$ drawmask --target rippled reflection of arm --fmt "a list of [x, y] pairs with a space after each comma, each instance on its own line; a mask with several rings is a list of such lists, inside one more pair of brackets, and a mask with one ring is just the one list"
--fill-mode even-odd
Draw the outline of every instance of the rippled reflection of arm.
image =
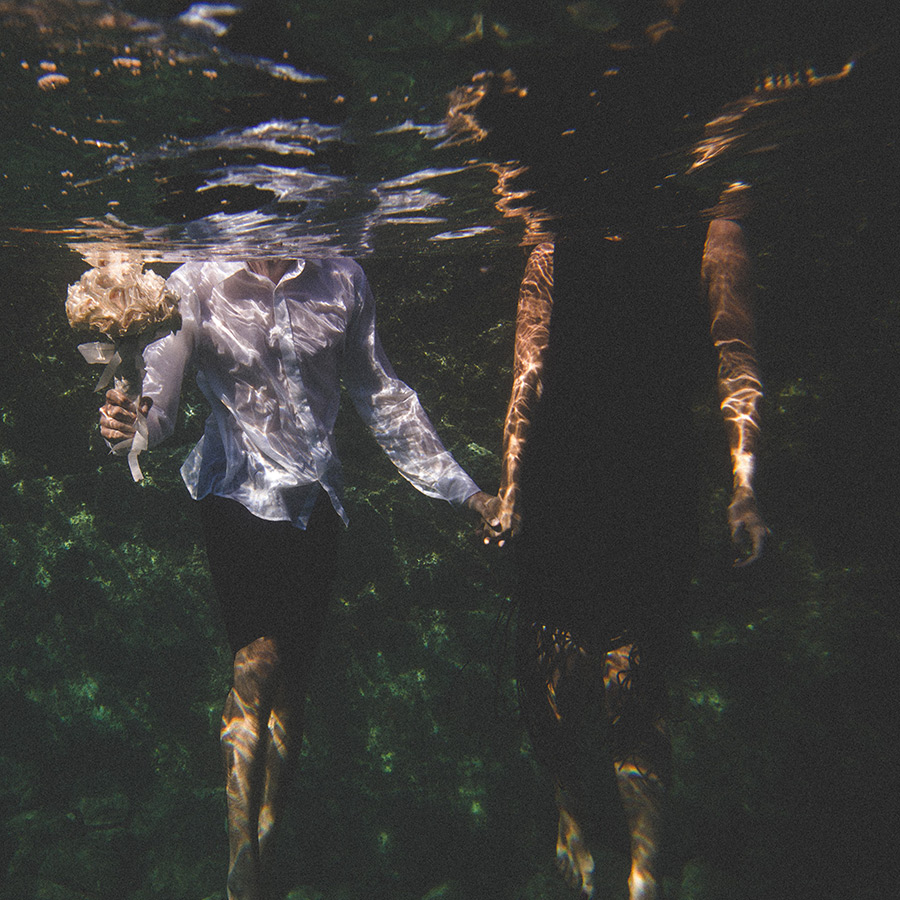
[[545, 352], [548, 345], [550, 317], [552, 306], [553, 268], [553, 243], [538, 244], [530, 255], [519, 293], [515, 342], [514, 381], [504, 426], [503, 456], [498, 515], [500, 522], [499, 538], [516, 533], [520, 526], [520, 511], [518, 507], [519, 482], [522, 458], [535, 406], [541, 395]]
[[738, 544], [747, 544], [746, 556], [737, 564], [744, 565], [759, 557], [768, 531], [757, 510], [753, 484], [759, 427], [758, 408], [762, 390], [754, 346], [754, 327], [751, 301], [749, 256], [743, 230], [738, 222], [726, 219], [715, 219], [710, 223], [703, 255], [702, 274], [710, 305], [711, 335], [719, 355], [718, 384], [722, 412], [729, 440], [733, 471], [733, 496], [728, 513], [733, 540]]

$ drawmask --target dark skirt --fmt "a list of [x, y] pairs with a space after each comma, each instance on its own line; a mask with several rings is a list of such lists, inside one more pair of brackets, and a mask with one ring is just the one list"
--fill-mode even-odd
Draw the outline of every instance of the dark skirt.
[[338, 540], [343, 525], [323, 490], [305, 531], [285, 521], [267, 521], [254, 516], [236, 501], [210, 495], [199, 501], [212, 580], [223, 615], [229, 642], [234, 654], [260, 637], [275, 637], [282, 652], [302, 652], [316, 647], [336, 571]]

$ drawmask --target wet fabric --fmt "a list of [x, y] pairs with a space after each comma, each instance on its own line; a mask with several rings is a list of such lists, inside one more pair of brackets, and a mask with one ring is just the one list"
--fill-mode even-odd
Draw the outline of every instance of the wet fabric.
[[345, 524], [348, 519], [341, 502], [341, 468], [334, 445], [333, 430], [339, 407], [341, 378], [357, 410], [396, 467], [422, 494], [460, 504], [479, 489], [443, 446], [414, 391], [396, 376], [376, 334], [374, 298], [361, 268], [350, 259], [298, 260], [276, 284], [240, 263], [207, 262], [184, 265], [169, 277], [169, 287], [181, 297], [182, 329], [146, 348], [144, 394], [154, 400], [147, 420], [151, 447], [172, 433], [185, 368], [192, 359], [199, 368], [198, 383], [213, 408], [203, 436], [182, 467], [183, 479], [195, 500], [213, 494], [235, 499], [260, 519], [289, 521], [304, 528], [322, 486]]
[[697, 542], [696, 471], [691, 405], [698, 392], [711, 389], [715, 379], [715, 358], [709, 341], [706, 312], [699, 293], [702, 225], [658, 232], [619, 242], [574, 239], [558, 241], [554, 262], [554, 300], [543, 390], [523, 462], [523, 534], [519, 542], [521, 629], [536, 624], [572, 633], [579, 645], [595, 653], [632, 642], [656, 643], [687, 584]]
[[662, 722], [666, 710], [665, 669], [673, 631], [678, 630], [697, 543], [697, 486], [691, 405], [696, 395], [714, 384], [715, 365], [699, 283], [703, 230], [700, 221], [680, 229], [650, 231], [615, 242], [601, 240], [585, 229], [556, 242], [553, 301], [542, 394], [529, 436], [522, 470], [523, 532], [517, 542], [519, 579], [516, 666], [520, 705], [538, 757], [549, 767], [571, 806], [589, 819], [599, 810], [618, 809], [610, 762], [630, 761], [661, 774], [668, 763], [668, 739]]
[[234, 653], [263, 636], [277, 639], [282, 654], [312, 651], [316, 648], [337, 565], [337, 553], [341, 522], [323, 493], [319, 498], [305, 530], [297, 529], [287, 522], [270, 522], [255, 517], [237, 502], [212, 495], [207, 496], [199, 504], [212, 580], [222, 613], [230, 646]]

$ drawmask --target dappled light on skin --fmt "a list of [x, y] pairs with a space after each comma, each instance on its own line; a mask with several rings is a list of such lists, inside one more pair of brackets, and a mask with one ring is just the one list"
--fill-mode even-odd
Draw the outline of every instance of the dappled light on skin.
[[276, 802], [279, 795], [280, 777], [288, 760], [289, 748], [286, 723], [283, 716], [274, 710], [269, 715], [267, 752], [262, 803], [260, 807], [258, 825], [258, 838], [261, 856], [265, 854], [275, 824], [277, 812]]
[[[657, 688], [641, 661], [641, 647], [624, 634], [611, 635], [602, 650], [591, 646], [571, 621], [548, 623], [531, 619], [520, 659], [520, 695], [534, 745], [556, 779], [559, 814], [557, 865], [565, 880], [586, 898], [595, 896], [595, 839], [610, 832], [610, 798], [604, 799], [598, 776], [606, 769], [630, 834], [629, 900], [656, 900], [658, 893], [657, 867], [661, 812], [672, 751], [657, 701]], [[743, 565], [759, 556], [768, 530], [757, 512], [752, 486], [754, 452], [758, 433], [758, 404], [763, 393], [754, 355], [749, 253], [739, 221], [749, 206], [749, 190], [737, 181], [724, 192], [712, 213], [703, 254], [702, 277], [709, 301], [712, 338], [719, 355], [719, 388], [733, 462], [736, 492], [728, 513], [733, 537], [741, 546], [749, 539], [750, 549], [736, 564]], [[521, 286], [517, 322], [513, 389], [505, 422], [503, 465], [498, 502], [499, 536], [516, 534], [520, 527], [519, 484], [530, 424], [543, 391], [543, 376], [553, 301], [553, 242], [542, 243], [532, 251]]]
[[750, 292], [749, 256], [741, 225], [731, 220], [716, 220], [710, 224], [703, 255], [702, 274], [710, 302], [711, 335], [719, 356], [718, 385], [721, 406], [732, 458], [734, 498], [730, 515], [735, 513], [735, 506], [752, 493], [755, 454], [759, 431], [758, 407], [763, 394], [754, 348], [754, 332]]
[[547, 701], [556, 720], [560, 721], [562, 717], [557, 701], [557, 686], [564, 675], [571, 673], [579, 656], [583, 656], [585, 651], [577, 645], [571, 633], [563, 630], [552, 630], [545, 626], [540, 629], [538, 640], [538, 665], [547, 673], [546, 678]]
[[294, 718], [299, 719], [302, 694], [297, 693], [293, 700], [278, 682], [276, 674], [283, 664], [279, 659], [276, 641], [262, 637], [239, 652], [234, 659], [234, 686], [228, 697], [223, 715], [221, 737], [225, 768], [228, 811], [229, 853], [228, 900], [264, 900], [263, 879], [268, 866], [275, 822], [277, 818], [282, 774], [289, 760], [288, 732]]
[[553, 244], [548, 242], [537, 245], [530, 255], [520, 289], [517, 314], [513, 386], [504, 425], [503, 445], [504, 449], [499, 495], [501, 502], [501, 527], [515, 535], [519, 528], [518, 493], [523, 452], [534, 411], [531, 407], [541, 398], [543, 359], [548, 346], [553, 282]]
[[240, 656], [235, 662], [235, 685], [228, 697], [223, 718], [221, 737], [226, 772], [229, 842], [229, 865], [228, 886], [229, 898], [245, 898], [257, 900], [259, 875], [259, 838], [257, 825], [261, 800], [261, 773], [258, 763], [262, 732], [261, 723], [261, 697], [250, 689], [245, 700], [236, 685], [247, 681], [245, 674], [249, 661]]
[[656, 878], [654, 873], [658, 852], [663, 785], [658, 774], [654, 773], [647, 765], [629, 760], [616, 763], [616, 780], [630, 832], [631, 864], [629, 879], [629, 900], [656, 900], [658, 895]]
[[736, 379], [723, 379], [724, 386], [729, 392], [721, 404], [726, 425], [736, 433], [736, 446], [733, 452], [733, 466], [734, 482], [736, 487], [748, 487], [754, 473], [754, 454], [749, 448], [755, 443], [758, 431], [758, 424], [756, 418], [756, 410], [758, 402], [762, 395], [759, 384], [752, 378], [747, 379], [752, 383], [744, 388], [733, 389], [728, 383]]
[[[641, 723], [634, 690], [636, 669], [640, 664], [640, 651], [632, 644], [624, 644], [601, 655], [588, 653], [571, 631], [534, 624], [533, 629], [537, 646], [533, 664], [543, 686], [543, 696], [534, 698], [543, 708], [531, 710], [530, 723], [539, 740], [553, 730], [557, 734], [554, 753], [565, 753], [569, 742], [579, 742], [579, 729], [592, 724], [585, 719], [601, 710], [609, 726], [599, 731], [609, 739], [605, 747], [595, 747], [598, 755], [588, 764], [599, 765], [604, 757], [612, 759], [616, 785], [630, 836], [629, 900], [654, 900], [658, 896], [656, 870], [664, 786], [663, 773], [668, 769], [669, 745], [663, 720], [659, 717]], [[574, 770], [563, 760], [554, 775], [557, 782], [556, 800], [559, 813], [556, 855], [557, 868], [565, 881], [585, 899], [595, 896], [595, 862], [585, 825], [602, 830], [610, 812], [597, 807], [597, 798], [586, 785], [595, 783], [596, 772], [582, 771], [587, 762], [578, 763]], [[626, 730], [618, 739], [612, 733], [623, 726]]]
[[578, 823], [565, 807], [563, 798], [558, 791], [557, 801], [559, 809], [559, 817], [556, 856], [557, 868], [567, 884], [575, 890], [579, 890], [582, 898], [592, 898], [594, 894], [593, 876], [595, 865], [594, 860], [584, 841]]

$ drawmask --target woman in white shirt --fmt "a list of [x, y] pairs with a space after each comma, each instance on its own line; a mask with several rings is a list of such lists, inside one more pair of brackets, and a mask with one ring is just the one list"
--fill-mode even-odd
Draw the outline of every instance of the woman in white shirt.
[[[189, 262], [171, 275], [168, 287], [179, 296], [183, 327], [146, 348], [141, 410], [146, 415], [150, 447], [172, 434], [185, 370], [190, 361], [198, 367], [198, 383], [213, 408], [203, 435], [181, 468], [183, 479], [201, 508], [211, 573], [235, 659], [233, 684], [223, 715], [222, 740], [226, 766], [230, 852], [228, 892], [229, 900], [263, 900], [271, 867], [271, 835], [277, 818], [278, 782], [290, 753], [299, 748], [308, 677], [335, 571], [337, 533], [348, 520], [341, 501], [341, 469], [333, 441], [342, 380], [355, 406], [399, 471], [422, 493], [476, 510], [490, 526], [499, 523], [487, 513], [486, 497], [443, 446], [413, 390], [396, 377], [376, 335], [374, 299], [361, 268], [349, 259]], [[134, 435], [135, 408], [121, 393], [110, 390], [100, 416], [101, 435], [113, 443]]]

